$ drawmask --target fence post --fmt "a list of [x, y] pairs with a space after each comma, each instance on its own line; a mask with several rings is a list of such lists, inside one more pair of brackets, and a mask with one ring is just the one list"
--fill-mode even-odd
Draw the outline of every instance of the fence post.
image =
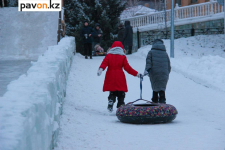
[[137, 27], [137, 38], [138, 50], [140, 47], [140, 43], [139, 38], [140, 32], [139, 34], [139, 29]]
[[224, 1], [224, 5], [223, 10], [224, 8], [223, 12], [224, 10], [224, 35], [225, 33], [225, 0]]
[[192, 36], [196, 35], [195, 34], [195, 30], [192, 24], [191, 35]]
[[58, 24], [58, 33], [57, 44], [61, 39], [61, 11], [59, 11], [59, 15]]

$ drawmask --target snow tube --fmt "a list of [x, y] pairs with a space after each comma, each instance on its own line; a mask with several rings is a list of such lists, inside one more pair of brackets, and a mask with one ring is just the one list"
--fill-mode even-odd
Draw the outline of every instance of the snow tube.
[[165, 123], [170, 122], [176, 118], [176, 116], [178, 113], [175, 107], [171, 105], [167, 104], [153, 103], [149, 101], [146, 102], [148, 103], [140, 104], [134, 104], [135, 100], [134, 102], [129, 103], [126, 105], [118, 108], [116, 113], [117, 117], [121, 122], [128, 123], [138, 124], [157, 123]]
[[94, 56], [106, 56], [108, 54], [105, 52], [96, 52], [96, 53], [92, 55]]

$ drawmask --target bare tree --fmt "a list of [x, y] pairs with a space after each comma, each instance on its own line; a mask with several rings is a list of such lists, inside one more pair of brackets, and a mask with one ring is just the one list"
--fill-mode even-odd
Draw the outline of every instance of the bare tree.
[[130, 7], [137, 6], [139, 1], [141, 0], [127, 0], [127, 6]]
[[142, 10], [140, 9], [144, 6], [138, 6], [138, 2], [141, 0], [126, 0], [127, 4], [127, 12], [129, 15], [130, 16], [135, 16], [136, 13], [140, 10]]

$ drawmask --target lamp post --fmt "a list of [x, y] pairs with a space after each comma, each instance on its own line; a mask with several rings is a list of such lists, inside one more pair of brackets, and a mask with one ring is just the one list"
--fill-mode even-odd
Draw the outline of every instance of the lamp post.
[[165, 17], [164, 15], [165, 19], [165, 26], [166, 36], [166, 40], [167, 38], [167, 13], [166, 15], [167, 11], [167, 6], [166, 1], [168, 0], [164, 0], [164, 5]]
[[174, 0], [171, 0], [171, 38], [170, 53], [170, 57], [173, 58], [174, 58]]
[[217, 0], [218, 3], [222, 6], [223, 6], [224, 12], [224, 35], [225, 33], [225, 0]]

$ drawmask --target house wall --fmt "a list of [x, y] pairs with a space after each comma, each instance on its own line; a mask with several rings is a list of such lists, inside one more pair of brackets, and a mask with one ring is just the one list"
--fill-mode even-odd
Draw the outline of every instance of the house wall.
[[[211, 0], [175, 0], [175, 5], [173, 6], [175, 6], [177, 2], [178, 4], [181, 3], [179, 6], [181, 7], [190, 5], [202, 3], [208, 2]], [[171, 9], [171, 0], [167, 0], [167, 10], [170, 9]]]

